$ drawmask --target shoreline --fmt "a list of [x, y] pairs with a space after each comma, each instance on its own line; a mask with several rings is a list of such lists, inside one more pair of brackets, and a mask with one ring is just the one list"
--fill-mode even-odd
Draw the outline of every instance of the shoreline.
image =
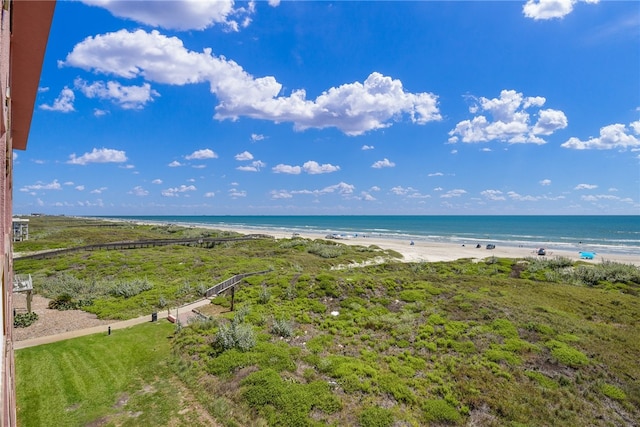
[[[578, 250], [573, 251], [565, 249], [546, 248], [546, 256], [537, 256], [537, 251], [541, 246], [510, 245], [504, 242], [497, 244], [494, 249], [486, 249], [486, 242], [482, 243], [480, 248], [476, 248], [477, 241], [467, 243], [437, 242], [424, 239], [415, 239], [412, 246], [410, 239], [403, 239], [381, 235], [353, 235], [349, 238], [327, 239], [326, 234], [315, 231], [296, 231], [295, 236], [303, 238], [329, 240], [345, 244], [367, 246], [374, 245], [386, 250], [393, 250], [404, 256], [399, 262], [442, 262], [466, 259], [481, 260], [492, 257], [517, 259], [532, 258], [548, 258], [563, 257], [576, 261], [580, 261], [590, 264], [597, 264], [607, 261], [640, 266], [640, 257], [634, 254], [595, 252], [594, 259], [582, 259]], [[282, 230], [256, 227], [226, 226], [215, 224], [192, 224], [176, 222], [174, 224], [180, 226], [234, 232], [240, 234], [263, 234], [270, 235], [277, 239], [289, 239], [294, 237], [294, 233]], [[167, 224], [163, 222], [127, 220], [114, 218], [108, 220], [118, 222], [128, 222], [138, 225], [150, 225]]]
[[[367, 236], [362, 236], [332, 240], [342, 244], [369, 246], [374, 245], [383, 249], [392, 250], [402, 254], [403, 258], [398, 261], [405, 262], [430, 262], [453, 261], [468, 258], [479, 260], [491, 257], [520, 259], [521, 258], [544, 258], [536, 254], [539, 247], [531, 246], [527, 247], [523, 246], [496, 245], [495, 249], [486, 249], [485, 244], [476, 249], [476, 243], [461, 244], [420, 240], [414, 240], [411, 246], [411, 241], [379, 236]], [[578, 251], [548, 249], [545, 258], [565, 257], [575, 261], [581, 261], [592, 264], [598, 264], [604, 261], [609, 261], [640, 266], [640, 259], [636, 255], [615, 253], [605, 254], [597, 253], [593, 260], [581, 259]], [[265, 234], [272, 235], [277, 239], [287, 239], [293, 237], [292, 233], [278, 232], [267, 229], [232, 227], [206, 226], [205, 228], [236, 232], [242, 234]], [[298, 233], [297, 237], [313, 239], [326, 239], [326, 235], [312, 232]]]
[[619, 224], [613, 216], [604, 216], [604, 220], [589, 216], [561, 217], [553, 216], [548, 220], [543, 216], [471, 216], [388, 216], [346, 215], [304, 216], [270, 216], [266, 215], [230, 216], [187, 215], [169, 216], [116, 216], [111, 218], [133, 222], [138, 221], [147, 221], [158, 224], [172, 224], [188, 227], [215, 227], [256, 231], [267, 230], [274, 233], [289, 235], [295, 233], [320, 235], [337, 234], [376, 237], [393, 240], [436, 242], [455, 244], [474, 244], [519, 247], [533, 247], [574, 252], [584, 251], [605, 254], [633, 255], [640, 259], [640, 215], [636, 218], [627, 217]]

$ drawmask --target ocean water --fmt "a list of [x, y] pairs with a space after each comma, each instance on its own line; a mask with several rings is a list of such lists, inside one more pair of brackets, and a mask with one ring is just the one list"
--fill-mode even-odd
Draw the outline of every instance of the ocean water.
[[115, 219], [188, 225], [199, 225], [271, 230], [288, 233], [318, 232], [325, 234], [343, 234], [372, 236], [419, 241], [447, 242], [461, 244], [491, 243], [508, 246], [542, 247], [553, 249], [631, 254], [640, 256], [640, 216], [378, 216], [365, 216], [108, 216]]

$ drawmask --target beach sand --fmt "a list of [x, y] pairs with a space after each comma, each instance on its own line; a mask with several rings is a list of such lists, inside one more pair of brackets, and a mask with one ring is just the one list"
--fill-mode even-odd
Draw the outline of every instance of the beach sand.
[[[386, 250], [393, 250], [404, 256], [398, 261], [407, 262], [433, 262], [452, 261], [460, 259], [472, 259], [477, 261], [492, 257], [517, 259], [532, 258], [544, 258], [536, 254], [540, 246], [513, 246], [505, 244], [498, 245], [493, 249], [486, 249], [486, 243], [476, 248], [477, 242], [469, 242], [462, 244], [429, 241], [425, 240], [414, 240], [413, 246], [410, 240], [406, 240], [376, 235], [359, 235], [355, 237], [331, 240], [343, 244], [367, 246], [374, 245]], [[564, 257], [576, 261], [582, 261], [589, 264], [598, 264], [605, 261], [636, 265], [640, 267], [640, 256], [635, 254], [605, 253], [598, 252], [593, 259], [582, 259], [578, 250], [574, 251], [551, 248], [546, 247], [546, 258]], [[294, 234], [271, 229], [228, 227], [217, 225], [199, 224], [193, 227], [233, 232], [245, 235], [252, 234], [262, 234], [272, 236], [277, 239], [291, 239]], [[326, 234], [310, 232], [295, 233], [300, 238], [329, 240]], [[133, 221], [134, 224], [143, 225], [157, 225], [157, 222], [139, 221]], [[122, 222], [132, 222], [127, 220], [109, 219], [109, 221]]]
[[[409, 262], [429, 262], [450, 261], [467, 258], [478, 260], [492, 257], [521, 259], [519, 258], [543, 258], [537, 254], [538, 247], [523, 247], [503, 245], [496, 245], [495, 249], [486, 249], [485, 244], [480, 248], [476, 248], [476, 242], [469, 242], [464, 245], [460, 244], [415, 240], [412, 246], [410, 241], [379, 236], [360, 236], [351, 238], [334, 240], [339, 243], [366, 246], [375, 245], [383, 249], [396, 251], [404, 256], [400, 261]], [[597, 253], [593, 260], [581, 259], [578, 251], [558, 250], [551, 248], [546, 248], [546, 258], [564, 257], [574, 260], [579, 260], [593, 264], [609, 261], [640, 266], [640, 257], [632, 254], [604, 253]], [[291, 238], [294, 234], [265, 229], [257, 229], [229, 228], [217, 226], [206, 226], [205, 228], [236, 232], [242, 234], [263, 234], [270, 235], [278, 239]], [[326, 239], [326, 233], [299, 233], [299, 237], [313, 239]]]

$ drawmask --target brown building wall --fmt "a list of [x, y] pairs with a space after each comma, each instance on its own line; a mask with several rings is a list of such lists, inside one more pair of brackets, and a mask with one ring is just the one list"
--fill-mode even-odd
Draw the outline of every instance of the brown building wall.
[[10, 133], [10, 100], [8, 94], [10, 83], [10, 10], [6, 5], [2, 10], [0, 41], [0, 100], [2, 107], [2, 131], [0, 137], [0, 246], [2, 250], [0, 254], [0, 275], [2, 282], [2, 291], [1, 295], [3, 320], [2, 325], [2, 375], [0, 379], [2, 386], [2, 397], [1, 418], [2, 426], [16, 426], [14, 357], [12, 345], [12, 327], [13, 319], [11, 305], [12, 289], [11, 285], [12, 257], [12, 249], [9, 237], [11, 229], [7, 227], [11, 220], [12, 195], [10, 184], [12, 155], [7, 158], [7, 154], [12, 152]]
[[0, 0], [0, 103], [1, 107], [0, 134], [0, 277], [1, 281], [0, 304], [2, 311], [2, 324], [0, 388], [2, 403], [0, 407], [0, 427], [16, 426], [16, 405], [13, 337], [13, 311], [12, 307], [13, 275], [12, 232], [13, 148], [26, 149], [29, 130], [42, 66], [55, 6], [55, 0], [40, 1], [36, 0]]

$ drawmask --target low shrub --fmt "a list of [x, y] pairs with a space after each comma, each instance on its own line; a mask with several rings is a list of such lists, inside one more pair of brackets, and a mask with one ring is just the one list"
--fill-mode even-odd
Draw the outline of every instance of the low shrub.
[[254, 347], [256, 343], [256, 339], [254, 331], [251, 325], [243, 323], [246, 314], [246, 310], [239, 310], [230, 323], [220, 325], [218, 331], [215, 336], [213, 344], [214, 348], [221, 352], [235, 348], [242, 351], [247, 351]]
[[344, 248], [341, 246], [333, 244], [326, 244], [315, 242], [307, 246], [307, 252], [312, 254], [317, 255], [323, 258], [336, 258], [340, 256], [344, 253]]
[[399, 293], [399, 299], [405, 302], [413, 302], [420, 301], [425, 299], [425, 293], [419, 290], [406, 290]]
[[518, 331], [515, 325], [507, 319], [501, 318], [493, 321], [491, 325], [492, 332], [493, 332], [505, 338], [518, 338], [519, 336]]
[[458, 422], [461, 418], [461, 416], [457, 409], [450, 405], [449, 403], [442, 399], [430, 399], [423, 402], [422, 407], [426, 421], [431, 422]]
[[67, 273], [61, 273], [39, 280], [34, 280], [34, 285], [39, 293], [48, 298], [55, 299], [61, 296], [66, 295], [72, 296], [76, 299], [81, 300], [91, 300], [105, 295], [107, 288], [104, 283], [94, 280], [85, 280], [77, 278]]
[[260, 291], [258, 299], [259, 304], [267, 304], [269, 301], [271, 297], [271, 293], [265, 284], [263, 284]]
[[283, 319], [274, 319], [271, 329], [271, 333], [275, 335], [280, 337], [287, 338], [293, 336], [294, 331], [294, 327], [293, 323], [289, 320]]
[[575, 368], [583, 366], [589, 363], [588, 357], [580, 351], [562, 342], [555, 340], [551, 340], [546, 343], [546, 345], [551, 351], [551, 355], [560, 363], [567, 366]]
[[277, 372], [271, 369], [265, 369], [248, 375], [241, 383], [241, 394], [248, 404], [266, 418], [268, 425], [279, 426], [292, 426], [311, 425], [309, 416], [310, 410], [319, 411], [328, 414], [334, 413], [342, 408], [342, 404], [338, 397], [333, 395], [327, 383], [323, 381], [317, 381], [306, 384], [301, 384], [284, 381]]
[[525, 375], [536, 382], [542, 387], [553, 390], [558, 388], [558, 383], [552, 379], [539, 372], [531, 371], [525, 371]]
[[600, 387], [600, 391], [606, 396], [610, 398], [615, 400], [622, 401], [626, 400], [626, 395], [624, 391], [617, 387], [613, 385], [609, 384], [604, 384]]
[[74, 299], [71, 295], [67, 294], [60, 294], [56, 298], [49, 301], [48, 308], [57, 310], [61, 311], [70, 310], [75, 310], [92, 304], [92, 300], [82, 300]]
[[13, 323], [15, 328], [25, 328], [30, 326], [38, 320], [38, 315], [34, 311], [30, 313], [22, 313], [14, 315], [14, 321]]
[[132, 280], [124, 280], [116, 282], [109, 290], [109, 294], [115, 297], [129, 298], [139, 294], [142, 292], [149, 290], [153, 288], [153, 284], [149, 280], [145, 279], [136, 279]]
[[245, 352], [255, 346], [256, 341], [254, 332], [251, 326], [246, 324], [236, 324], [232, 322], [229, 324], [224, 324], [220, 326], [214, 340], [214, 346], [223, 351], [235, 348]]
[[387, 409], [379, 407], [368, 407], [363, 410], [358, 416], [358, 420], [361, 427], [392, 427], [394, 420], [393, 414]]

